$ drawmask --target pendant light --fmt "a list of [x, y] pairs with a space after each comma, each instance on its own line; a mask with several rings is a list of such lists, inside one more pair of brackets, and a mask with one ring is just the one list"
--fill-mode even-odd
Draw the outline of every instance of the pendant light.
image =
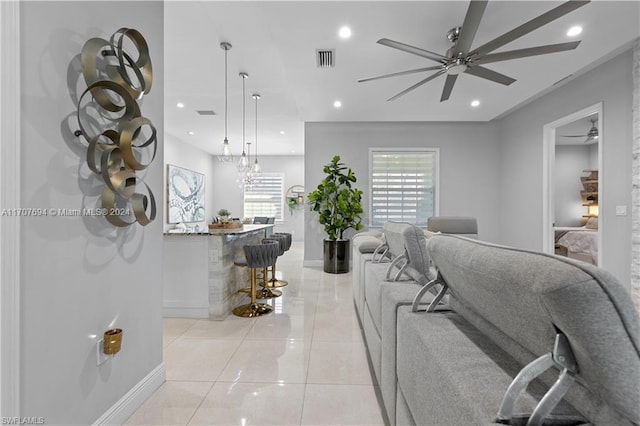
[[258, 105], [258, 101], [260, 98], [260, 94], [253, 94], [252, 97], [255, 101], [255, 140], [256, 148], [255, 161], [252, 170], [255, 176], [261, 172], [261, 167], [258, 161]]
[[222, 42], [220, 46], [225, 52], [225, 118], [224, 116], [225, 124], [225, 135], [220, 155], [217, 157], [220, 162], [224, 163], [228, 163], [233, 162], [233, 156], [231, 152], [227, 136], [227, 127], [228, 109], [227, 86], [227, 56], [228, 52], [232, 47], [230, 43], [226, 42]]
[[239, 75], [242, 79], [242, 134], [243, 150], [237, 165], [238, 171], [243, 176], [251, 167], [249, 159], [245, 151], [246, 144], [245, 135], [245, 128], [246, 114], [245, 101], [246, 97], [245, 88], [245, 80], [249, 77], [247, 73], [243, 72], [239, 73]]

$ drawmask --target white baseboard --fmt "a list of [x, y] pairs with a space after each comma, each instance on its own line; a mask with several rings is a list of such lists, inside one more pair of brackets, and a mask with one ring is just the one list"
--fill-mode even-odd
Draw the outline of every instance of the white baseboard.
[[162, 363], [153, 370], [99, 418], [94, 423], [94, 425], [121, 425], [165, 382], [166, 376], [166, 371], [164, 363]]
[[209, 318], [209, 305], [198, 300], [164, 300], [163, 305], [163, 317], [168, 318]]
[[209, 312], [208, 308], [183, 308], [163, 307], [163, 318], [186, 318], [205, 319], [209, 318]]
[[324, 265], [324, 261], [322, 260], [304, 260], [303, 263], [303, 267], [323, 267]]

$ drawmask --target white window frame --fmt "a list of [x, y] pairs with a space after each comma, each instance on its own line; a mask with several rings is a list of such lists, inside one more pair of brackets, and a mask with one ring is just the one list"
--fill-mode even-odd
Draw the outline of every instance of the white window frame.
[[369, 223], [369, 228], [381, 228], [383, 225], [373, 224], [373, 178], [372, 174], [373, 170], [373, 157], [374, 153], [399, 153], [418, 152], [422, 153], [427, 152], [431, 152], [435, 154], [435, 159], [434, 163], [435, 167], [434, 181], [434, 210], [433, 215], [435, 216], [439, 215], [440, 197], [440, 148], [430, 147], [411, 147], [395, 148], [387, 147], [369, 147], [369, 167], [368, 171], [369, 185], [369, 201], [368, 205]]
[[[281, 180], [280, 185], [280, 190], [279, 211], [280, 216], [276, 215], [275, 220], [276, 223], [284, 223], [284, 201], [285, 195], [284, 191], [285, 177], [284, 173], [262, 173], [258, 178], [263, 177], [279, 177]], [[254, 216], [253, 214], [249, 214], [246, 210], [246, 189], [243, 189], [243, 208], [244, 216], [247, 217]]]

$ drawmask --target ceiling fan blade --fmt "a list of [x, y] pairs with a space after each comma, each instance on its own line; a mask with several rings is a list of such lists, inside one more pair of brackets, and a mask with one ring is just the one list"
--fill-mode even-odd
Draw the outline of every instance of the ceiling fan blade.
[[385, 46], [390, 47], [409, 53], [430, 59], [435, 61], [440, 62], [448, 60], [449, 59], [445, 56], [432, 52], [412, 46], [399, 42], [384, 38], [377, 41], [377, 43]]
[[475, 49], [470, 55], [483, 56], [506, 44], [531, 32], [540, 27], [557, 19], [590, 2], [590, 0], [572, 0], [566, 2], [555, 8], [537, 17], [514, 29]]
[[570, 42], [550, 45], [540, 46], [490, 54], [479, 58], [472, 62], [476, 64], [483, 64], [501, 61], [547, 54], [552, 53], [566, 51], [575, 49], [580, 43], [580, 41], [573, 41], [575, 42]]
[[469, 66], [465, 71], [465, 73], [469, 74], [492, 81], [505, 85], [509, 85], [516, 81], [515, 79], [481, 66]]
[[357, 80], [359, 82], [363, 82], [392, 77], [422, 72], [429, 71], [438, 70], [444, 68], [441, 66], [432, 66], [434, 67], [429, 67], [410, 70], [399, 72], [383, 75], [373, 77], [365, 78]]
[[426, 83], [445, 73], [445, 69], [443, 69], [439, 71], [422, 80], [410, 87], [390, 98], [386, 101], [393, 101], [406, 94]]
[[583, 138], [588, 136], [586, 135], [558, 135], [562, 137], [573, 138]]
[[458, 76], [457, 74], [450, 74], [452, 75], [447, 75], [447, 76], [441, 97], [440, 102], [442, 102], [448, 100], [453, 89], [455, 83]]
[[466, 13], [461, 32], [453, 50], [457, 54], [461, 53], [465, 57], [470, 49], [486, 7], [488, 0], [479, 1], [471, 0]]

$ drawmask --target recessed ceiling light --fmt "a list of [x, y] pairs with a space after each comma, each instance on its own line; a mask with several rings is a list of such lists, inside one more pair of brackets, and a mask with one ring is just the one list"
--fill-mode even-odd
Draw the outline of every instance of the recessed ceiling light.
[[279, 133], [282, 135], [286, 134], [285, 133], [284, 129], [283, 131], [282, 129]]
[[188, 134], [192, 136], [195, 135], [195, 132], [191, 131], [189, 131]]
[[346, 26], [344, 26], [340, 28], [339, 32], [339, 36], [344, 39], [349, 38], [351, 35], [352, 34], [350, 28]]
[[181, 102], [179, 102], [175, 105], [179, 108], [184, 108], [185, 105]]
[[292, 150], [289, 152], [294, 153], [295, 153], [295, 150]]
[[578, 35], [581, 34], [582, 30], [583, 30], [581, 26], [573, 26], [567, 31], [566, 35], [570, 37], [573, 37]]
[[336, 108], [340, 108], [342, 105], [341, 101], [338, 100], [334, 102], [333, 105]]
[[472, 108], [473, 107], [476, 107], [480, 105], [480, 101], [478, 100], [473, 100], [471, 103]]

